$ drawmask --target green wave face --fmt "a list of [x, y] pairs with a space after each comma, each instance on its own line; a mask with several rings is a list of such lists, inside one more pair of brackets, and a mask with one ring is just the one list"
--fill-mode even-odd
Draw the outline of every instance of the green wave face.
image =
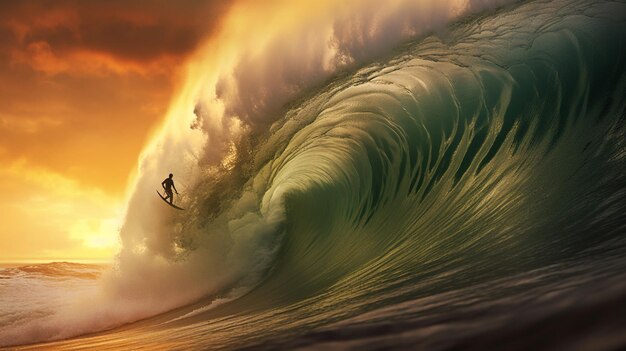
[[[223, 189], [236, 184], [246, 191], [259, 194], [259, 218], [263, 218], [263, 252], [273, 257], [270, 265], [262, 268], [262, 279], [245, 295], [199, 318], [209, 320], [215, 315], [228, 315], [234, 326], [244, 318], [254, 331], [247, 336], [248, 343], [265, 334], [295, 333], [335, 322], [377, 308], [450, 292], [525, 272], [616, 251], [623, 247], [626, 197], [624, 132], [626, 85], [626, 5], [618, 1], [535, 1], [459, 23], [446, 32], [406, 44], [391, 55], [335, 80], [299, 101], [257, 141], [235, 169], [239, 180], [217, 182]], [[191, 205], [192, 213], [212, 213], [201, 220], [191, 220], [181, 228], [181, 242], [192, 243], [199, 227], [214, 225], [207, 218], [237, 218], [215, 210], [215, 202], [209, 199], [220, 194], [215, 188], [209, 197], [203, 194]]]

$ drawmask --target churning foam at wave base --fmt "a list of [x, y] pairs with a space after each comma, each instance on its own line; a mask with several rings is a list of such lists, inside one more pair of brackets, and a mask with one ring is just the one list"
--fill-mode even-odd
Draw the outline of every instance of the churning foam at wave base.
[[[374, 0], [348, 2], [318, 1], [309, 3], [281, 1], [260, 5], [252, 0], [235, 3], [218, 36], [203, 47], [188, 65], [186, 79], [170, 108], [161, 131], [149, 144], [143, 153], [128, 205], [125, 222], [120, 233], [123, 246], [114, 269], [104, 275], [99, 289], [76, 298], [76, 302], [43, 317], [34, 316], [32, 321], [0, 335], [0, 346], [62, 338], [112, 327], [159, 313], [212, 294], [231, 297], [230, 290], [241, 294], [256, 284], [270, 268], [279, 243], [284, 214], [282, 193], [287, 189], [271, 188], [260, 180], [241, 191], [243, 184], [229, 183], [226, 178], [233, 177], [232, 168], [244, 150], [240, 149], [246, 138], [262, 135], [280, 117], [286, 104], [340, 72], [355, 67], [386, 53], [407, 39], [432, 31], [444, 30], [446, 24], [464, 15], [495, 7], [512, 1], [459, 0], [418, 2], [406, 0], [389, 1], [382, 7]], [[194, 207], [183, 213], [173, 213], [155, 198], [154, 190], [168, 172], [174, 172], [179, 189], [184, 191], [183, 203], [198, 203], [208, 191], [202, 180], [209, 178], [221, 185], [232, 185], [217, 198], [230, 205], [226, 208], [216, 201], [215, 214], [207, 218]], [[181, 233], [180, 221], [196, 221], [203, 224], [198, 233]]]

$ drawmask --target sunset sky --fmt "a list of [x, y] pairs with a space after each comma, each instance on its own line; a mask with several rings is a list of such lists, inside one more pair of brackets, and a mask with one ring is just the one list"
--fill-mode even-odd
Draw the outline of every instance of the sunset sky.
[[180, 78], [181, 66], [196, 47], [219, 29], [220, 20], [228, 10], [228, 1], [83, 1], [0, 1], [0, 149], [0, 221], [0, 260], [108, 259], [117, 251], [117, 233], [123, 213], [126, 188], [143, 145], [162, 119]]

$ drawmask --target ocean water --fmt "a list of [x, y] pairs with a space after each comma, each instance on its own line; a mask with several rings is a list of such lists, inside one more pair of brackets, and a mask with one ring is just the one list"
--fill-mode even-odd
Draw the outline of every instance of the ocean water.
[[36, 338], [37, 330], [37, 321], [48, 318], [69, 305], [77, 298], [92, 293], [98, 289], [97, 279], [108, 266], [103, 264], [89, 264], [64, 262], [46, 263], [34, 262], [30, 263], [22, 262], [5, 262], [0, 264], [0, 304], [2, 313], [0, 315], [0, 335], [6, 336], [3, 342], [11, 345], [12, 339], [8, 336], [17, 334]]
[[[1, 346], [36, 344], [17, 348], [85, 349], [428, 349], [550, 349], [607, 350], [626, 346], [626, 82], [626, 2], [557, 0], [524, 2], [458, 20], [436, 35], [415, 38], [300, 95], [268, 126], [233, 143], [238, 151], [228, 168], [198, 173], [182, 202], [187, 211], [168, 214], [157, 221], [140, 219], [138, 205], [132, 199], [122, 235], [126, 245], [113, 269], [96, 274], [93, 267], [59, 264], [3, 269], [0, 278]], [[39, 297], [68, 290], [78, 294], [38, 306]], [[98, 296], [98, 306], [76, 308], [75, 300]], [[18, 293], [27, 289], [45, 294]], [[138, 237], [135, 233], [159, 233]]]

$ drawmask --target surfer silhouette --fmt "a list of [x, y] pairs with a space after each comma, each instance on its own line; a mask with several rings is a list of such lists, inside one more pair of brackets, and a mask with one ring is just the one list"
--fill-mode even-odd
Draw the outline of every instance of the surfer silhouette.
[[168, 178], [167, 178], [162, 182], [162, 186], [167, 196], [164, 199], [166, 202], [169, 198], [169, 203], [173, 205], [173, 195], [172, 188], [176, 193], [178, 196], [178, 192], [174, 184], [173, 178], [173, 174], [170, 173]]

